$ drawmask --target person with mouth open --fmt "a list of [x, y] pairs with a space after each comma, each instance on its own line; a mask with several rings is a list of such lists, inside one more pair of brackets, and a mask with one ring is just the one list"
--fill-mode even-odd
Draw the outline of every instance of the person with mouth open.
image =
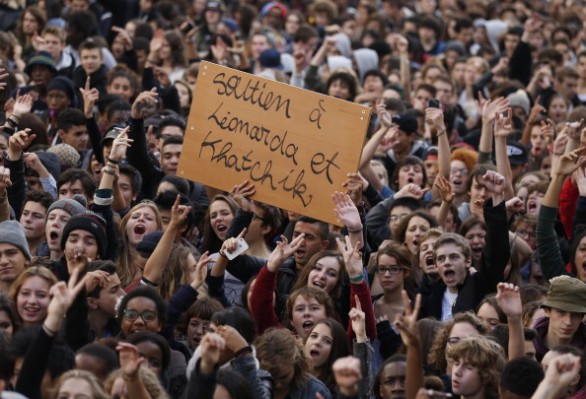
[[441, 278], [431, 284], [429, 291], [423, 293], [420, 317], [434, 317], [443, 321], [452, 319], [454, 314], [470, 310], [474, 310], [486, 295], [495, 292], [497, 283], [503, 280], [503, 274], [510, 256], [507, 220], [504, 197], [505, 180], [503, 176], [494, 171], [488, 171], [479, 178], [493, 198], [486, 201], [484, 205], [484, 215], [487, 225], [487, 237], [484, 252], [477, 273], [471, 274], [469, 269], [472, 264], [472, 251], [469, 244], [464, 237], [453, 233], [446, 233], [439, 238], [434, 245], [434, 252], [433, 257]]
[[162, 221], [157, 206], [151, 201], [145, 200], [132, 208], [121, 221], [119, 230], [120, 234], [120, 253], [117, 262], [117, 270], [124, 289], [127, 289], [131, 285], [142, 277], [142, 269], [144, 268], [146, 261], [137, 251], [137, 246], [147, 234], [162, 229]]

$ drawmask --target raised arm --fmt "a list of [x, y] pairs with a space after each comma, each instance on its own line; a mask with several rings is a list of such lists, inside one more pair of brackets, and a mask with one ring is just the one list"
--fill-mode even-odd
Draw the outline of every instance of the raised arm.
[[562, 257], [556, 233], [554, 227], [558, 211], [559, 202], [559, 198], [565, 179], [576, 170], [586, 164], [586, 147], [582, 147], [563, 155], [556, 166], [552, 179], [544, 196], [538, 217], [538, 221], [536, 229], [536, 234], [537, 244], [540, 249], [538, 252], [539, 261], [545, 278], [548, 280], [559, 275], [564, 275], [568, 274], [565, 268], [565, 263]]
[[522, 320], [522, 306], [520, 293], [518, 287], [512, 284], [506, 283], [498, 283], [496, 299], [498, 305], [506, 315], [509, 330], [508, 353], [509, 360], [525, 356], [524, 345], [525, 344], [524, 331]]
[[495, 144], [496, 162], [497, 170], [505, 179], [505, 199], [507, 200], [513, 198], [514, 194], [512, 183], [513, 179], [512, 171], [507, 151], [507, 140], [509, 136], [513, 131], [513, 127], [512, 118], [513, 112], [511, 107], [507, 107], [503, 113], [499, 108], [497, 111], [498, 112], [495, 116], [495, 124], [494, 128]]
[[349, 195], [336, 191], [332, 195], [332, 200], [335, 206], [335, 210], [336, 218], [345, 226], [348, 231], [352, 248], [353, 247], [357, 247], [361, 249], [364, 245], [363, 227], [359, 212]]
[[153, 253], [149, 258], [144, 268], [143, 279], [148, 285], [158, 286], [171, 253], [173, 243], [180, 233], [180, 228], [186, 220], [191, 210], [190, 206], [180, 205], [180, 197], [178, 194], [171, 210], [171, 220], [167, 228], [156, 247]]
[[[444, 113], [438, 108], [428, 107], [425, 111], [425, 121], [429, 126], [433, 135], [437, 136], [438, 144], [438, 166], [439, 170], [438, 177], [449, 178], [450, 170], [450, 146], [444, 119]], [[434, 199], [438, 197], [439, 193], [434, 187], [432, 194]]]
[[403, 343], [407, 349], [407, 365], [405, 385], [405, 395], [406, 399], [415, 399], [420, 388], [424, 386], [423, 362], [422, 360], [423, 356], [417, 323], [421, 302], [421, 295], [417, 293], [414, 306], [413, 311], [406, 291], [402, 291], [402, 295], [405, 308], [405, 315], [398, 315], [394, 325], [399, 329]]
[[446, 178], [442, 176], [437, 176], [434, 185], [437, 190], [442, 201], [440, 207], [437, 217], [438, 224], [441, 226], [445, 225], [447, 218], [449, 214], [451, 205], [455, 196], [455, 195], [452, 191], [451, 186], [449, 182]]
[[125, 342], [119, 342], [116, 348], [119, 354], [120, 367], [122, 371], [122, 376], [129, 397], [140, 399], [152, 399], [145, 385], [140, 376], [140, 369], [146, 358], [140, 355], [136, 346]]

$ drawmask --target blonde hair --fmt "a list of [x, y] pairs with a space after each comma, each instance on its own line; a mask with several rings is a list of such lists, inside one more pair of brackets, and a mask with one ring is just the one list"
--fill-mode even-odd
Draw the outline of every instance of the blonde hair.
[[[155, 373], [147, 367], [139, 367], [138, 375], [152, 399], [169, 399], [169, 397]], [[114, 383], [119, 378], [123, 378], [123, 373], [121, 369], [119, 369], [112, 372], [105, 381], [104, 386], [107, 392], [111, 394]]]
[[16, 303], [16, 299], [25, 281], [30, 278], [36, 276], [41, 278], [48, 282], [50, 287], [58, 282], [58, 281], [54, 274], [47, 268], [43, 266], [32, 266], [25, 269], [17, 278], [13, 283], [8, 294], [15, 304]]
[[157, 229], [162, 230], [162, 222], [159, 210], [154, 202], [148, 200], [144, 200], [132, 208], [124, 217], [120, 223], [119, 230], [120, 244], [121, 242], [119, 256], [116, 265], [117, 273], [121, 281], [122, 288], [130, 285], [136, 272], [136, 267], [134, 264], [135, 259], [132, 259], [130, 248], [131, 247], [126, 230], [127, 225], [134, 212], [140, 209], [147, 207], [154, 211], [156, 219]]
[[80, 379], [86, 381], [89, 385], [92, 392], [87, 392], [95, 399], [109, 399], [110, 397], [105, 391], [103, 385], [93, 373], [83, 370], [78, 370], [74, 369], [66, 372], [59, 377], [58, 381], [51, 397], [55, 399], [59, 398], [59, 391], [64, 382], [70, 379]]

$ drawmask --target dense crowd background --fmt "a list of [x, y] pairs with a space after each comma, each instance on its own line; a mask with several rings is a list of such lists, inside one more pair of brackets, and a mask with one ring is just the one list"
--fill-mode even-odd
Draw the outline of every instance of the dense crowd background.
[[[392, 0], [241, 1], [193, 0], [0, 0], [0, 155], [0, 398], [217, 398], [329, 399], [334, 398], [435, 399], [457, 395], [465, 399], [500, 398], [586, 398], [586, 99], [586, 8], [581, 0], [526, 1]], [[317, 193], [329, 197], [340, 227], [253, 200], [261, 187], [244, 180], [226, 193], [176, 176], [199, 67], [204, 60], [369, 107], [372, 111], [358, 170], [351, 170], [337, 191]], [[244, 240], [249, 248], [234, 257]]]

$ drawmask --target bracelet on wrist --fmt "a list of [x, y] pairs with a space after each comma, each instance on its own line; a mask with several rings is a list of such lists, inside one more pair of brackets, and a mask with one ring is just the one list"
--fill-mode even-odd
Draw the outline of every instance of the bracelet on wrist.
[[112, 176], [116, 174], [115, 170], [107, 166], [102, 169], [103, 172], [109, 175], [113, 175]]
[[118, 163], [119, 165], [119, 161], [112, 159], [109, 157], [107, 157], [107, 162], [110, 162], [117, 165]]
[[253, 350], [251, 346], [248, 346], [244, 347], [234, 353], [234, 358], [237, 358], [242, 355], [245, 354], [253, 353]]
[[437, 133], [436, 137], [440, 137], [442, 135], [446, 133], [446, 129], [444, 129], [438, 132]]
[[347, 228], [348, 232], [352, 234], [353, 233], [362, 233], [363, 229], [363, 228], [361, 225], [359, 228], [353, 229]]
[[42, 327], [48, 335], [53, 336], [53, 337], [56, 336], [58, 332], [54, 331], [49, 328], [44, 324], [43, 323]]
[[364, 276], [365, 275], [361, 274], [360, 275], [352, 277], [349, 277], [349, 281], [352, 283], [360, 283], [364, 280]]
[[137, 380], [136, 379], [138, 378], [138, 370], [140, 369], [138, 369], [132, 373], [127, 373], [123, 372], [122, 375], [123, 380], [128, 382], [132, 382]]

